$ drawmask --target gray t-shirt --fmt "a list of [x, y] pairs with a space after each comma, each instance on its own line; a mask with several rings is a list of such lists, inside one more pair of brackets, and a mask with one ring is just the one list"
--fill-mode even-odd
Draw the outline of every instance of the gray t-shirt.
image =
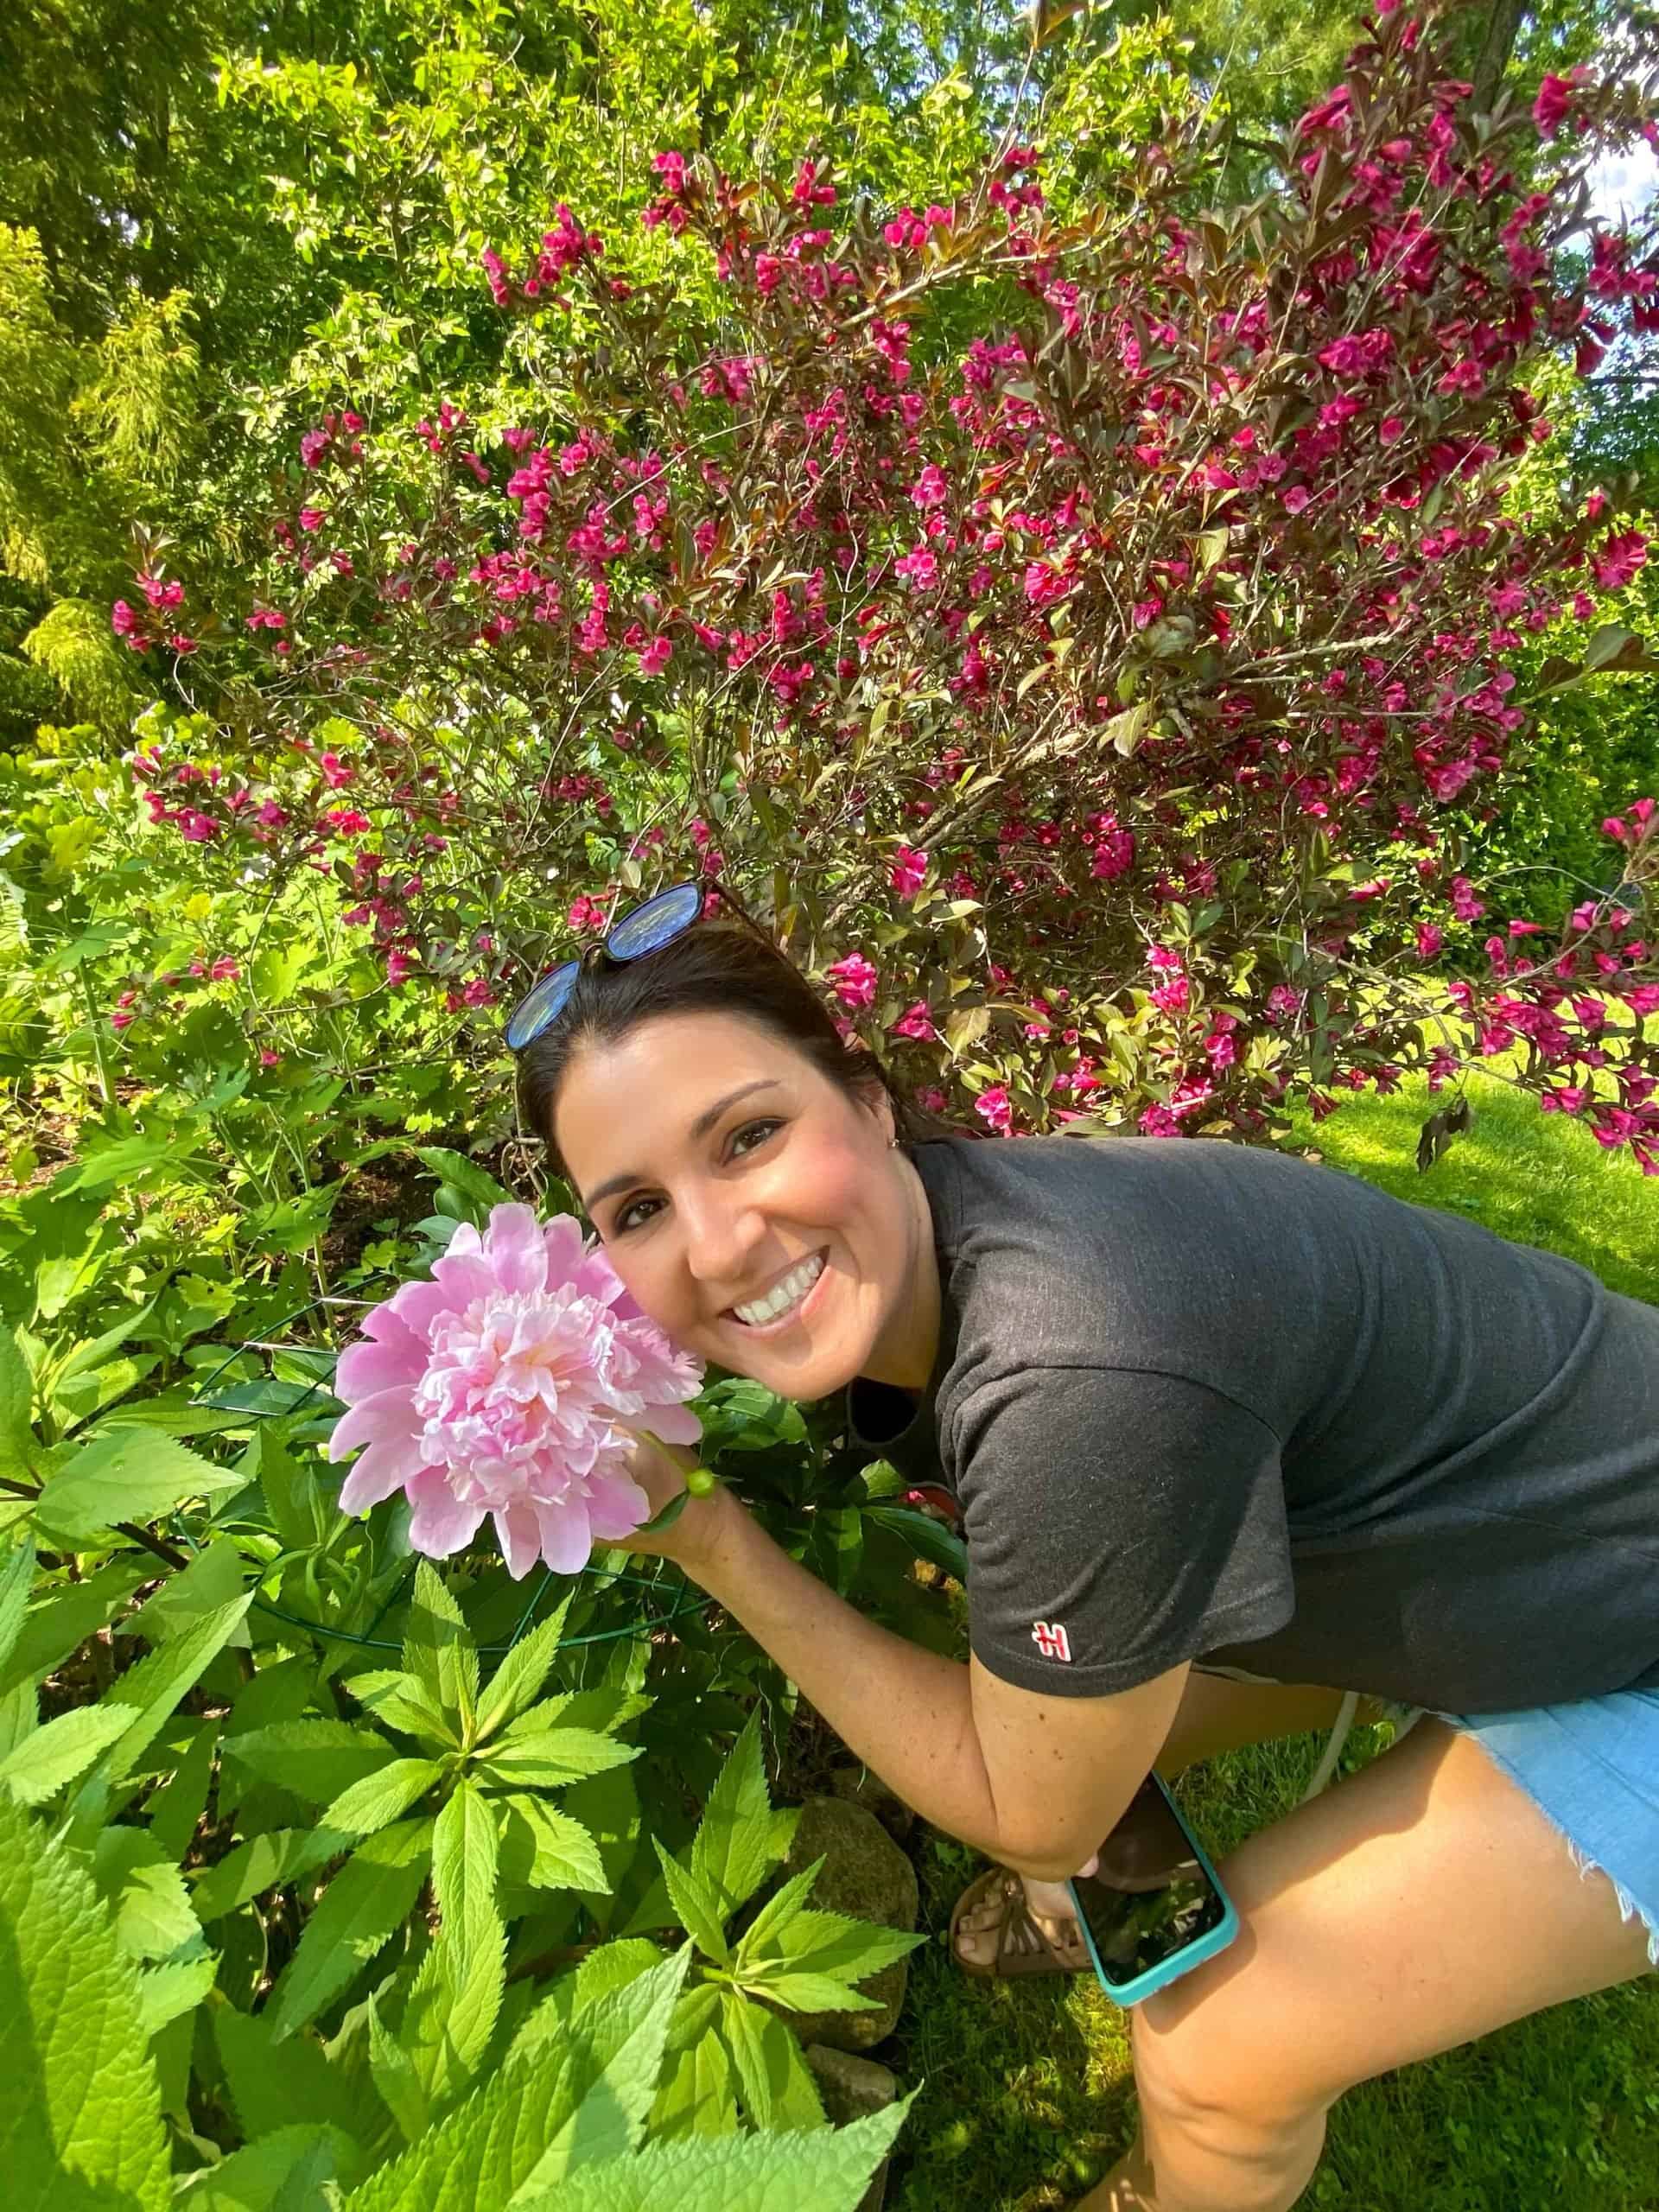
[[1319, 1682], [1453, 1712], [1500, 1711], [1659, 1683], [1659, 1308], [1612, 1293], [1583, 1267], [1295, 1157], [1213, 1141], [1051, 1138], [927, 1141], [912, 1149], [932, 1209], [944, 1299], [940, 1352], [923, 1402], [860, 1378], [849, 1394], [852, 1432], [918, 1479], [944, 1479], [959, 1498], [968, 1550], [970, 1648], [996, 1676], [1045, 1694], [1109, 1694], [1198, 1657], [1281, 1681]]

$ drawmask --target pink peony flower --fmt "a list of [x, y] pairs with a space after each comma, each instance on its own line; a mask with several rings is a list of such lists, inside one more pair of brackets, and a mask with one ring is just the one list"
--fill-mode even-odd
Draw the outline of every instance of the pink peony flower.
[[493, 1208], [486, 1232], [461, 1224], [429, 1281], [409, 1282], [364, 1317], [364, 1340], [340, 1357], [334, 1389], [350, 1408], [335, 1427], [327, 1450], [334, 1461], [366, 1445], [340, 1491], [341, 1510], [357, 1515], [403, 1489], [411, 1505], [410, 1542], [428, 1556], [448, 1557], [467, 1544], [490, 1514], [511, 1575], [521, 1580], [540, 1558], [558, 1573], [579, 1572], [595, 1542], [620, 1540], [650, 1517], [649, 1497], [628, 1474], [630, 1440], [620, 1424], [637, 1421], [667, 1443], [696, 1444], [701, 1425], [684, 1403], [702, 1387], [701, 1363], [680, 1351], [641, 1312], [597, 1245], [587, 1246], [573, 1216], [539, 1224], [530, 1206], [506, 1203]]

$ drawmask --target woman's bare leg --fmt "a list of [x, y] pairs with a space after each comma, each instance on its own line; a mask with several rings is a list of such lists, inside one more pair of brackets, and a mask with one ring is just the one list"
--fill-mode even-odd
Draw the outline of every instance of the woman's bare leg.
[[1578, 1996], [1638, 1976], [1647, 1968], [1647, 1930], [1622, 1919], [1612, 1884], [1599, 1872], [1584, 1878], [1553, 1825], [1469, 1736], [1429, 1718], [1358, 1775], [1250, 1837], [1218, 1869], [1243, 1922], [1235, 1943], [1135, 2009], [1131, 2032], [1141, 2129], [1129, 2154], [1076, 2212], [1289, 2212], [1316, 2169], [1328, 2109], [1349, 2087]]

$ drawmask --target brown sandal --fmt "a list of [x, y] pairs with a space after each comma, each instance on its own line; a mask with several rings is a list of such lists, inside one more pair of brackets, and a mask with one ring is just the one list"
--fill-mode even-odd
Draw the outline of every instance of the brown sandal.
[[[960, 1971], [971, 1977], [997, 1979], [1031, 1974], [1076, 1974], [1091, 1972], [1085, 1949], [1078, 1940], [1079, 1962], [1073, 1965], [1064, 1957], [1028, 1910], [1023, 1882], [1019, 1875], [1000, 1866], [992, 1866], [971, 1883], [958, 1899], [953, 1911], [950, 1934], [952, 1959]], [[997, 1931], [998, 1945], [996, 1957], [988, 1963], [969, 1960], [960, 1951], [958, 1936], [963, 1917], [999, 1896], [1006, 1907]], [[1034, 1936], [1037, 1948], [1014, 1948], [1016, 1939]]]

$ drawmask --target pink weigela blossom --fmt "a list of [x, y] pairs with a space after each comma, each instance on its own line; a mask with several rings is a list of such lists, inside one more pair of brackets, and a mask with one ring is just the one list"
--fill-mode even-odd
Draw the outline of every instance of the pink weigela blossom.
[[829, 966], [824, 973], [832, 982], [837, 997], [844, 1007], [850, 1008], [868, 1007], [874, 1003], [878, 981], [878, 970], [862, 953], [855, 951]]
[[595, 1542], [619, 1541], [651, 1516], [648, 1496], [628, 1473], [631, 1441], [622, 1424], [636, 1421], [669, 1444], [696, 1444], [701, 1425], [685, 1404], [701, 1387], [702, 1368], [643, 1314], [597, 1245], [588, 1246], [573, 1216], [543, 1223], [523, 1204], [494, 1207], [485, 1232], [462, 1223], [429, 1281], [407, 1283], [364, 1318], [365, 1341], [347, 1348], [339, 1361], [335, 1389], [349, 1408], [327, 1446], [333, 1460], [366, 1446], [340, 1488], [341, 1510], [355, 1515], [404, 1490], [413, 1509], [410, 1541], [426, 1555], [446, 1558], [467, 1545], [490, 1515], [510, 1573], [521, 1580], [540, 1559], [556, 1573], [579, 1572]]

